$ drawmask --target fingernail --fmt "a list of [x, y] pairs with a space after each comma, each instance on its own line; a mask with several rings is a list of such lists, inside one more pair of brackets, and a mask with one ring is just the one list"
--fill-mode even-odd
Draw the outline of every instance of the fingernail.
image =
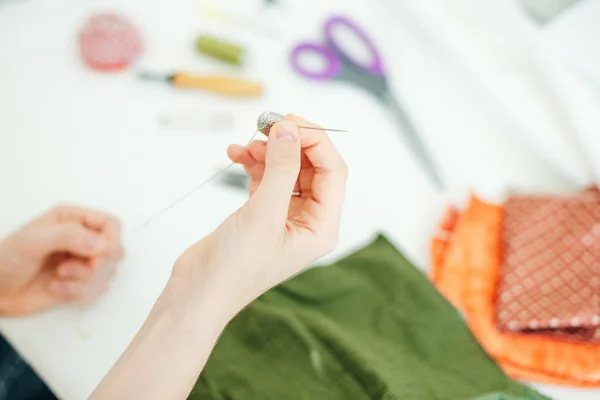
[[296, 124], [290, 121], [284, 120], [276, 123], [276, 137], [280, 140], [293, 142], [297, 141], [298, 137], [298, 129]]
[[88, 244], [91, 248], [95, 249], [99, 249], [103, 248], [107, 245], [107, 241], [103, 236], [97, 235], [93, 235], [88, 238]]

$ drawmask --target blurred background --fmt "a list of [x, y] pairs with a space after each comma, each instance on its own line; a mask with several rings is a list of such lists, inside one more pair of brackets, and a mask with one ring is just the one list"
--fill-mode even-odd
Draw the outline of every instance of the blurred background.
[[[329, 134], [349, 165], [350, 177], [339, 248], [330, 258], [349, 252], [380, 231], [386, 232], [415, 264], [425, 269], [428, 264], [428, 243], [446, 204], [463, 205], [472, 192], [493, 202], [519, 191], [553, 193], [574, 191], [594, 183], [600, 171], [600, 52], [600, 2], [596, 0], [436, 0], [426, 1], [392, 0], [0, 0], [0, 235], [7, 234], [34, 215], [60, 202], [80, 203], [110, 211], [122, 219], [128, 255], [110, 292], [100, 303], [86, 310], [59, 310], [26, 319], [1, 321], [4, 332], [62, 398], [85, 398], [136, 332], [167, 278], [174, 258], [188, 245], [214, 229], [217, 224], [246, 200], [245, 178], [235, 166], [139, 231], [134, 228], [229, 164], [225, 150], [229, 143], [246, 144], [256, 129], [256, 117], [265, 110], [297, 114], [328, 128], [348, 131]], [[551, 387], [543, 389], [561, 399], [590, 398], [598, 393]]]

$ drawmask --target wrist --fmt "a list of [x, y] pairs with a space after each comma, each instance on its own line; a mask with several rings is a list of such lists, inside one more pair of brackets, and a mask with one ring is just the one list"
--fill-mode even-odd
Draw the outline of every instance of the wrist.
[[211, 301], [208, 296], [192, 296], [190, 291], [181, 291], [182, 282], [176, 279], [171, 279], [161, 294], [140, 330], [121, 357], [96, 389], [90, 399], [120, 399], [141, 398], [184, 399], [191, 391], [211, 352], [229, 320]]
[[183, 253], [177, 260], [165, 291], [170, 293], [170, 297], [182, 297], [189, 308], [202, 307], [206, 313], [214, 314], [216, 318], [222, 318], [228, 321], [236, 315], [246, 304], [239, 298], [241, 291], [235, 289], [235, 285], [232, 285], [232, 277], [224, 274], [220, 264], [224, 261], [215, 253], [216, 244], [213, 235], [209, 235]]
[[203, 326], [207, 321], [222, 331], [239, 310], [224, 296], [224, 290], [221, 290], [216, 283], [207, 279], [200, 285], [188, 278], [177, 274], [173, 274], [161, 294], [156, 304], [156, 308], [158, 312], [167, 311], [176, 315], [179, 319], [187, 324], [192, 325], [198, 324]]

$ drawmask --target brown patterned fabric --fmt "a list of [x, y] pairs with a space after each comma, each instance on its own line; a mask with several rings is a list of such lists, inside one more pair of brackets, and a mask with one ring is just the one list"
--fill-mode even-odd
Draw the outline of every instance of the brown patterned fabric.
[[594, 187], [572, 197], [552, 196], [513, 196], [504, 205], [502, 241], [502, 273], [499, 281], [496, 308], [497, 325], [500, 329], [512, 331], [544, 333], [566, 339], [592, 341], [600, 339], [600, 191]]

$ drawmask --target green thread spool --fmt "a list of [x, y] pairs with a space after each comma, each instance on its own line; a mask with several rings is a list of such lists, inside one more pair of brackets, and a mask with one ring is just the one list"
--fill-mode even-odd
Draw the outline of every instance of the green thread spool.
[[242, 46], [220, 39], [210, 35], [200, 35], [196, 41], [196, 50], [200, 53], [227, 63], [237, 66], [242, 66], [245, 50]]

